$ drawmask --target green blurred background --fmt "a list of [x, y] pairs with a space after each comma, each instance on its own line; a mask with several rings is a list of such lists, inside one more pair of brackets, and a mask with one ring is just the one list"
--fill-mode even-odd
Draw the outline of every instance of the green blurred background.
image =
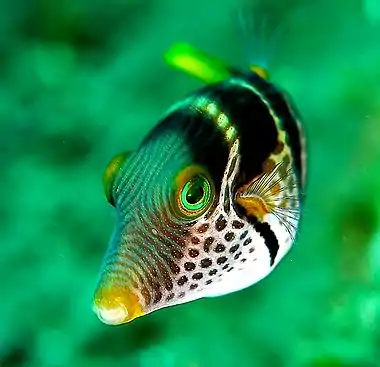
[[304, 118], [309, 147], [309, 181], [300, 238], [290, 253], [271, 276], [249, 289], [220, 298], [206, 299], [156, 312], [121, 327], [112, 327], [101, 324], [91, 310], [91, 299], [101, 261], [113, 226], [113, 213], [102, 194], [101, 175], [110, 158], [121, 150], [134, 149], [168, 106], [202, 84], [166, 66], [161, 55], [176, 41], [185, 41], [240, 66], [245, 66], [244, 49], [234, 19], [237, 8], [251, 3], [240, 0], [0, 0], [0, 160], [1, 166], [0, 237], [0, 367], [7, 367], [273, 367], [380, 367], [380, 195], [380, 69], [380, 34], [378, 1], [340, 0], [303, 1], [289, 0], [256, 1], [259, 10], [269, 12], [274, 20], [285, 24], [286, 30], [277, 42], [271, 70], [272, 77], [292, 94]]

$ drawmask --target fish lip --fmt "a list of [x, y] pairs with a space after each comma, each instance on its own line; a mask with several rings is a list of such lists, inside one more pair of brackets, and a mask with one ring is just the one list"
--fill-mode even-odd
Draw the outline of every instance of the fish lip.
[[99, 320], [105, 324], [110, 325], [119, 325], [125, 323], [128, 318], [129, 314], [125, 306], [122, 304], [118, 302], [116, 306], [111, 308], [110, 307], [100, 306], [95, 304], [93, 308]]

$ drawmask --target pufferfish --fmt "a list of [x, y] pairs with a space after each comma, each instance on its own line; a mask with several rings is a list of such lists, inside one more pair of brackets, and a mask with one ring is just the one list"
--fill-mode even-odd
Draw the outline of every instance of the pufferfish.
[[294, 243], [299, 225], [305, 180], [305, 139], [301, 127], [300, 116], [288, 94], [271, 82], [267, 70], [258, 65], [242, 70], [230, 67], [187, 44], [176, 44], [166, 53], [166, 62], [201, 80], [207, 84], [170, 107], [133, 153], [120, 153], [113, 158], [106, 170], [103, 182], [107, 200], [116, 210], [116, 224], [104, 261], [94, 298], [94, 310], [102, 322], [112, 325], [123, 324], [157, 310], [207, 297], [217, 297], [241, 290], [256, 283], [271, 273]]

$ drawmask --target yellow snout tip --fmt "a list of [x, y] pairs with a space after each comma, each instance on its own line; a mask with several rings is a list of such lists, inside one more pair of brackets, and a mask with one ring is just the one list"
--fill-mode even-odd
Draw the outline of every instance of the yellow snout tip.
[[112, 307], [114, 308], [99, 307], [95, 306], [94, 310], [100, 320], [104, 323], [108, 325], [119, 325], [125, 323], [128, 319], [128, 312], [125, 306], [121, 305], [117, 306]]
[[125, 287], [100, 286], [95, 294], [93, 308], [95, 313], [102, 322], [108, 325], [120, 325], [131, 321], [144, 314], [142, 307], [137, 297], [129, 288]]

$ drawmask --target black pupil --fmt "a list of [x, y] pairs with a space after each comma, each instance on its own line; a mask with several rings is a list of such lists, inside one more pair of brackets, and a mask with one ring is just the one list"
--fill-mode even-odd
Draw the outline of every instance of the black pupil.
[[202, 200], [204, 193], [203, 181], [200, 179], [196, 179], [190, 186], [190, 187], [186, 195], [186, 199], [189, 204], [195, 204]]

